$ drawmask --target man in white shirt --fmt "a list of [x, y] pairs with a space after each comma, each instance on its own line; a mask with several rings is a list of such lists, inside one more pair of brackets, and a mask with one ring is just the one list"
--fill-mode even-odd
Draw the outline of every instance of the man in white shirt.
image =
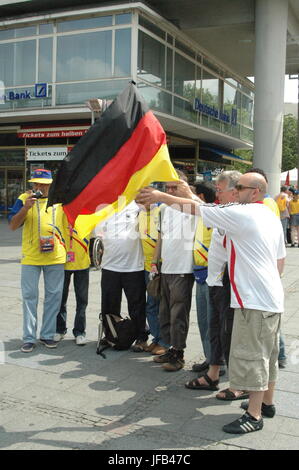
[[[283, 232], [279, 219], [261, 202], [267, 191], [267, 183], [261, 174], [249, 173], [241, 176], [236, 187], [239, 193], [239, 204], [220, 206], [205, 206], [200, 202], [192, 200], [188, 203], [188, 199], [163, 194], [145, 187], [138, 196], [139, 203], [152, 203], [160, 201], [170, 205], [174, 203], [190, 213], [202, 215], [204, 225], [216, 227], [226, 232], [231, 288], [231, 307], [235, 308], [235, 314], [230, 357], [230, 367], [229, 371], [230, 385], [234, 389], [249, 390], [250, 394], [248, 409], [242, 417], [223, 427], [223, 431], [234, 434], [242, 434], [259, 430], [263, 428], [262, 412], [270, 407], [274, 413], [273, 396], [278, 367], [278, 351], [280, 320], [283, 309], [284, 295], [280, 278], [286, 253]], [[195, 197], [190, 193], [190, 199]], [[178, 184], [177, 194], [180, 192]]]
[[[194, 282], [193, 267], [193, 251], [194, 237], [197, 225], [198, 218], [193, 215], [183, 213], [171, 207], [163, 205], [160, 209], [160, 232], [155, 253], [154, 258], [159, 259], [157, 254], [161, 248], [162, 269], [161, 270], [161, 294], [159, 310], [159, 317], [161, 336], [164, 343], [172, 346], [164, 354], [154, 357], [154, 361], [161, 364], [163, 369], [167, 371], [172, 372], [179, 370], [184, 366], [184, 352], [189, 326], [189, 319], [192, 297], [192, 290]], [[169, 194], [173, 194], [176, 189], [176, 182], [167, 182], [166, 189]]]
[[103, 240], [104, 250], [101, 265], [102, 269], [101, 290], [102, 294], [101, 299], [101, 311], [103, 315], [108, 314], [120, 315], [122, 293], [123, 289], [128, 303], [128, 312], [131, 319], [136, 322], [138, 333], [136, 343], [133, 347], [134, 352], [139, 352], [146, 351], [148, 335], [146, 329], [146, 317], [145, 313], [146, 299], [146, 292], [144, 274], [144, 259], [138, 226], [138, 218], [139, 208], [137, 204], [133, 201], [122, 211], [113, 215], [106, 221], [99, 226]]

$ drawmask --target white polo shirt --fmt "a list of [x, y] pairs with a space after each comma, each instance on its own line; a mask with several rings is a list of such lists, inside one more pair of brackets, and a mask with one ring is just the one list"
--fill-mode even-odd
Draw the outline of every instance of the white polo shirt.
[[208, 276], [206, 281], [209, 287], [216, 286], [223, 286], [222, 279], [224, 271], [225, 263], [227, 263], [227, 251], [225, 247], [224, 240], [224, 235], [220, 234], [219, 230], [214, 228], [213, 230], [211, 242], [209, 249], [208, 260]]
[[277, 260], [286, 257], [286, 252], [282, 228], [280, 221], [275, 214], [262, 203], [254, 203], [250, 204], [234, 204], [223, 206], [201, 206], [200, 210], [205, 225], [221, 229], [225, 231], [227, 238], [228, 263], [231, 286], [231, 308], [244, 308], [260, 310], [270, 312], [283, 312], [284, 294], [277, 266]]
[[138, 224], [138, 219], [139, 207], [133, 200], [123, 211], [114, 214], [106, 221], [100, 224], [99, 228], [103, 238], [104, 250], [101, 266], [101, 268], [117, 272], [132, 272], [144, 270], [144, 259]]
[[193, 215], [187, 214], [179, 211], [168, 206], [162, 205], [160, 210], [161, 218], [161, 224], [160, 228], [162, 241], [162, 247], [161, 251], [162, 265], [161, 272], [164, 274], [186, 274], [193, 273], [193, 251], [194, 239], [198, 221], [198, 217]]

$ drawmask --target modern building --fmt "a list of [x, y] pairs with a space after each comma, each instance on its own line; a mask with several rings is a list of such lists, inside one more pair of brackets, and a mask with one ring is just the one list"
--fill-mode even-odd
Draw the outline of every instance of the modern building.
[[[85, 4], [77, 0], [53, 0], [49, 3], [38, 0], [1, 1], [0, 9], [0, 211], [5, 213], [23, 188], [30, 172], [36, 165], [54, 169], [90, 126], [91, 114], [86, 102], [92, 98], [113, 99], [133, 79], [166, 131], [171, 157], [176, 164], [184, 168], [193, 176], [201, 172], [208, 173], [224, 167], [239, 158], [233, 153], [236, 148], [252, 149], [254, 144], [269, 164], [268, 157], [264, 155], [265, 140], [254, 136], [254, 121], [268, 139], [273, 129], [272, 116], [280, 107], [280, 95], [273, 100], [272, 89], [281, 91], [281, 83], [276, 83], [284, 74], [286, 41], [276, 45], [276, 65], [264, 63], [272, 32], [262, 31], [264, 21], [277, 25], [276, 35], [279, 41], [288, 28], [288, 11], [292, 11], [292, 28], [299, 35], [299, 7], [286, 0], [226, 1], [183, 0], [135, 2], [89, 1]], [[252, 46], [257, 33], [257, 42], [265, 41], [262, 51], [256, 59], [256, 75], [252, 68]], [[260, 101], [268, 106], [262, 110], [260, 104], [254, 108], [254, 84], [245, 77], [255, 75], [255, 83]], [[271, 81], [268, 76], [274, 66], [279, 67], [279, 76]], [[276, 165], [278, 160], [277, 149], [270, 148]], [[248, 56], [240, 50], [249, 47]], [[269, 90], [272, 95], [271, 105], [268, 97]], [[268, 12], [269, 3], [275, 6]], [[259, 77], [264, 73], [263, 83]], [[271, 89], [264, 89], [266, 83]]]

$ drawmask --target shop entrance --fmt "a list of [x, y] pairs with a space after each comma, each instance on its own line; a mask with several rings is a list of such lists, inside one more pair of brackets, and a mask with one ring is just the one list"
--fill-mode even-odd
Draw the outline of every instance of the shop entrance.
[[24, 168], [14, 168], [12, 167], [6, 168], [1, 167], [0, 170], [0, 214], [5, 217], [11, 209], [18, 196], [24, 191], [25, 172]]

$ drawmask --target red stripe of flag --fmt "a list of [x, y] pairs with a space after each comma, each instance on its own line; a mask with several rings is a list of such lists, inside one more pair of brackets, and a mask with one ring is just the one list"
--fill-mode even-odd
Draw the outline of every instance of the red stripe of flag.
[[[111, 204], [116, 201], [119, 195], [123, 193], [132, 175], [147, 165], [153, 158], [163, 144], [167, 144], [165, 134], [160, 124], [151, 111], [149, 111], [141, 118], [131, 136], [122, 146], [115, 155], [90, 182], [85, 188], [71, 203], [64, 205], [64, 210], [70, 223], [73, 225], [78, 214], [91, 214], [95, 212], [99, 204]], [[115, 181], [115, 174], [119, 175], [117, 181]]]

